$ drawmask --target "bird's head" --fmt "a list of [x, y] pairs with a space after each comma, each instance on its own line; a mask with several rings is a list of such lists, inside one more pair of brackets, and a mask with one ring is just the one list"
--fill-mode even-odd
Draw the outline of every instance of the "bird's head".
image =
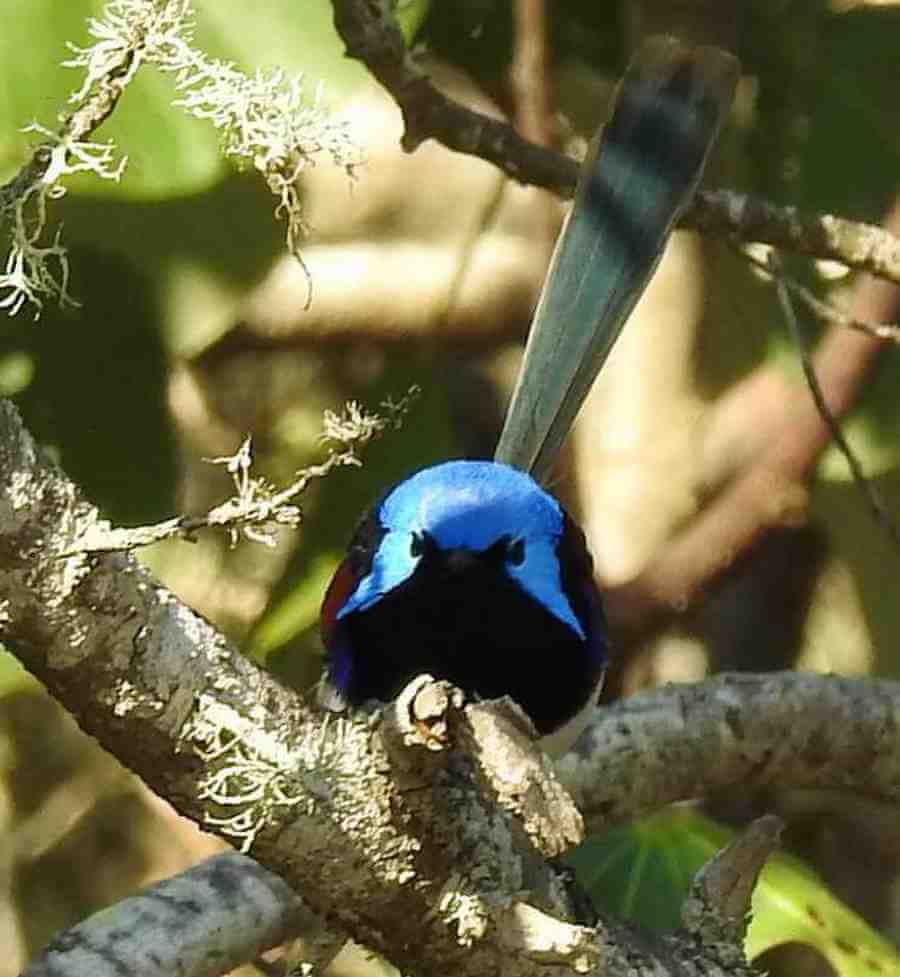
[[562, 589], [558, 550], [563, 528], [563, 512], [559, 504], [527, 474], [507, 465], [484, 461], [453, 461], [420, 471], [395, 487], [374, 510], [373, 554], [371, 560], [335, 615], [337, 621], [354, 612], [366, 610], [387, 594], [404, 584], [422, 567], [449, 579], [472, 572], [501, 573], [506, 575], [582, 638], [585, 632]]

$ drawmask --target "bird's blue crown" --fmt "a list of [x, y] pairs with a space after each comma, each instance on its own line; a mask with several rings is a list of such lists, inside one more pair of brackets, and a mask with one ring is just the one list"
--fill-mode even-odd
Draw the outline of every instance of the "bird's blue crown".
[[486, 461], [452, 461], [420, 471], [400, 484], [384, 498], [377, 510], [378, 520], [385, 533], [375, 554], [370, 572], [361, 580], [338, 614], [338, 620], [354, 611], [364, 610], [412, 576], [422, 557], [413, 542], [426, 532], [441, 550], [461, 549], [482, 552], [506, 537], [512, 542], [521, 542], [522, 561], [508, 562], [506, 572], [516, 583], [583, 639], [585, 631], [563, 591], [557, 549], [563, 528], [563, 514], [558, 502], [525, 473], [507, 465]]

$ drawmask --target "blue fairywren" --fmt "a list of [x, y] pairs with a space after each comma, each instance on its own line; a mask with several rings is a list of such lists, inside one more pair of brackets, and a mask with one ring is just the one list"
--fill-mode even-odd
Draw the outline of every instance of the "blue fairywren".
[[394, 698], [414, 675], [425, 673], [450, 681], [471, 696], [488, 699], [509, 695], [528, 714], [548, 753], [564, 753], [582, 729], [599, 696], [608, 652], [606, 628], [584, 535], [560, 505], [535, 479], [545, 479], [588, 391], [659, 260], [672, 227], [696, 189], [706, 159], [731, 104], [739, 70], [737, 59], [715, 48], [690, 48], [669, 37], [647, 40], [624, 75], [611, 120], [595, 138], [582, 171], [572, 210], [559, 239], [530, 333], [525, 359], [493, 461], [450, 461], [415, 473], [388, 492], [361, 521], [328, 589], [322, 608], [321, 627], [328, 658], [324, 703], [335, 708]]

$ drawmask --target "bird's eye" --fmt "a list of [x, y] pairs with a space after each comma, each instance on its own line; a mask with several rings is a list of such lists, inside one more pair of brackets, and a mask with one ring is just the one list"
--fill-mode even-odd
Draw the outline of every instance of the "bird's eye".
[[520, 566], [525, 560], [525, 539], [514, 539], [509, 535], [503, 535], [490, 547], [484, 551], [486, 556], [496, 565]]
[[427, 543], [427, 533], [412, 533], [410, 548], [410, 555], [415, 558], [423, 556], [425, 552]]
[[507, 562], [514, 566], [519, 566], [524, 562], [525, 556], [525, 543], [523, 539], [519, 538], [508, 543], [506, 551], [506, 556]]

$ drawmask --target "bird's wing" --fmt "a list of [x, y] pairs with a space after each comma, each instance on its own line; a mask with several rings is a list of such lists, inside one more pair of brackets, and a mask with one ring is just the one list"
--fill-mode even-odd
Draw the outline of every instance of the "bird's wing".
[[546, 479], [561, 446], [595, 378], [660, 259], [672, 226], [695, 192], [708, 155], [732, 102], [741, 67], [735, 57], [715, 47], [689, 47], [670, 37], [653, 37], [642, 45], [622, 79], [612, 117], [594, 139], [582, 169], [573, 207], [556, 247], [529, 336], [525, 357], [495, 455], [496, 459], [532, 473], [539, 480]]

